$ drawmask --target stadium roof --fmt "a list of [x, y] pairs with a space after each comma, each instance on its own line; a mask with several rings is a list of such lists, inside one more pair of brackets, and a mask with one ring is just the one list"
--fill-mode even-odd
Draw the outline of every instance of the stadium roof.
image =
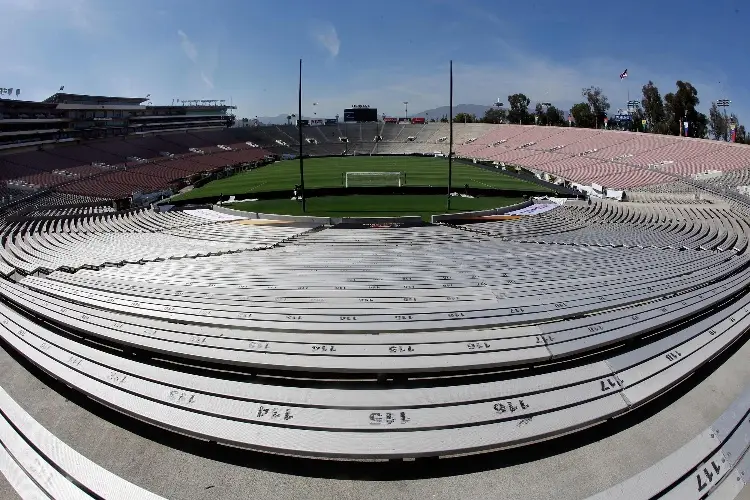
[[99, 104], [106, 104], [116, 102], [123, 103], [123, 102], [135, 105], [139, 105], [149, 100], [148, 98], [138, 97], [126, 97], [104, 96], [95, 96], [79, 94], [74, 94], [58, 92], [43, 101], [46, 103], [59, 103], [66, 102], [71, 103], [73, 102]]
[[0, 104], [6, 107], [15, 107], [30, 106], [50, 108], [54, 108], [57, 106], [53, 103], [32, 101], [13, 99], [8, 99], [0, 98]]

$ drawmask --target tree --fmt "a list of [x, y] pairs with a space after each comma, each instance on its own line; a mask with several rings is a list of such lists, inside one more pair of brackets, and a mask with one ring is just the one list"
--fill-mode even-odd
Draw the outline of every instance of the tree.
[[610, 106], [608, 99], [603, 93], [601, 88], [592, 86], [592, 87], [582, 89], [582, 96], [585, 98], [593, 117], [595, 127], [603, 126], [603, 121], [606, 116]]
[[668, 129], [663, 126], [666, 117], [663, 102], [658, 89], [651, 80], [642, 87], [642, 98], [641, 102], [643, 111], [649, 127], [648, 132], [662, 133]]
[[475, 123], [477, 120], [476, 115], [468, 113], [459, 113], [454, 116], [453, 120], [454, 122], [465, 123]]
[[696, 107], [700, 103], [697, 90], [688, 82], [684, 82], [679, 79], [676, 83], [677, 89], [676, 93], [669, 93], [664, 96], [665, 112], [670, 134], [675, 135], [682, 135], [684, 129], [681, 129], [681, 122], [686, 121], [689, 123], [688, 136], [701, 138], [706, 137], [708, 130], [708, 118], [704, 114], [697, 112]]
[[575, 105], [569, 110], [577, 127], [588, 128], [593, 128], [595, 125], [595, 117], [588, 103], [586, 102], [582, 102]]
[[449, 121], [448, 116], [449, 115], [445, 114], [440, 118], [440, 122], [443, 123], [448, 123]]
[[735, 142], [740, 143], [746, 144], [750, 143], [750, 137], [746, 133], [744, 125], [738, 124], [735, 133]]
[[545, 121], [547, 125], [554, 126], [560, 126], [565, 125], [566, 121], [563, 111], [559, 109], [554, 106], [548, 106], [545, 112]]
[[533, 119], [529, 113], [528, 108], [530, 104], [530, 99], [525, 95], [521, 93], [519, 93], [508, 96], [508, 101], [510, 109], [508, 113], [508, 121], [511, 123], [519, 123], [526, 124], [533, 123]]
[[499, 107], [494, 107], [494, 106], [487, 109], [481, 121], [485, 123], [494, 123], [496, 124], [505, 122], [507, 118], [507, 111]]
[[719, 140], [728, 141], [728, 122], [717, 106], [716, 102], [713, 102], [709, 111], [709, 123], [710, 133], [714, 140]]

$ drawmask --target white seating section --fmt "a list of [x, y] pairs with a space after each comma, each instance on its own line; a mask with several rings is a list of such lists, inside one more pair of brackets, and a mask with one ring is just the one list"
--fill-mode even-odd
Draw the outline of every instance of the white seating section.
[[[54, 378], [125, 415], [191, 437], [233, 447], [312, 458], [375, 460], [449, 456], [516, 447], [569, 434], [626, 414], [654, 400], [743, 338], [750, 325], [748, 222], [744, 213], [728, 204], [666, 204], [569, 201], [553, 209], [527, 208], [514, 215], [411, 228], [346, 229], [301, 222], [254, 219], [212, 210], [96, 212], [18, 220], [3, 229], [0, 336], [8, 347]], [[750, 398], [747, 392], [706, 433], [635, 478], [601, 493], [596, 499], [702, 498], [709, 493], [732, 499], [744, 486]], [[39, 487], [34, 459], [56, 464], [54, 481], [42, 487], [52, 497], [78, 496], [77, 474], [90, 469], [89, 482], [112, 475], [94, 464], [74, 459], [74, 450], [49, 455], [25, 444], [40, 438], [53, 449], [61, 448], [0, 388], [0, 440], [13, 444], [0, 449], [0, 467], [16, 489]], [[117, 477], [102, 498], [149, 498], [149, 494]], [[702, 477], [701, 470], [714, 464], [721, 470]]]

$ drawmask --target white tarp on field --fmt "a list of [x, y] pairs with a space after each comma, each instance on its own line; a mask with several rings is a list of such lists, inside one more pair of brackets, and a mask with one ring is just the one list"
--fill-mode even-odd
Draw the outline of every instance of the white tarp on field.
[[546, 204], [534, 204], [527, 207], [506, 213], [505, 215], [533, 215], [543, 213], [554, 209], [560, 206], [555, 203], [550, 203]]
[[242, 220], [246, 217], [241, 217], [220, 212], [208, 209], [197, 209], [193, 210], [185, 210], [184, 213], [190, 215], [213, 221], [225, 221]]

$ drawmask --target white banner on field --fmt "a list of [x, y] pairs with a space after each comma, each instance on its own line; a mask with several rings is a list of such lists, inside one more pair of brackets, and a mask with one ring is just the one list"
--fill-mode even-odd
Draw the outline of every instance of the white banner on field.
[[547, 212], [556, 208], [560, 206], [555, 203], [550, 203], [546, 204], [534, 204], [524, 208], [506, 213], [505, 215], [533, 215]]
[[190, 215], [213, 221], [225, 221], [242, 220], [246, 218], [215, 211], [208, 209], [197, 209], [193, 210], [187, 210], [183, 213]]

